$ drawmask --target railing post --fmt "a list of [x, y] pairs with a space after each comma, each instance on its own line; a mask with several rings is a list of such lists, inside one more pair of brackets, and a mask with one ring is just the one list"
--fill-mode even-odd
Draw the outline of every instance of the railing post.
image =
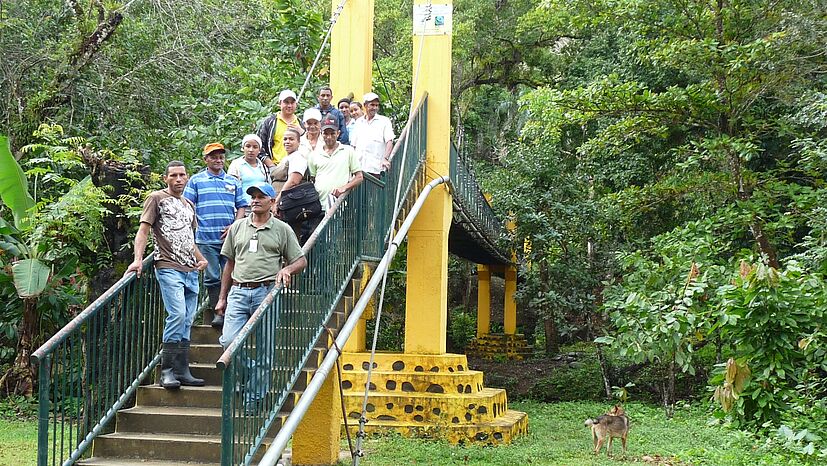
[[234, 432], [233, 417], [233, 406], [235, 387], [234, 372], [235, 358], [231, 358], [229, 364], [223, 369], [222, 380], [222, 433], [221, 456], [221, 466], [231, 466], [233, 463]]
[[48, 463], [48, 428], [50, 408], [49, 398], [50, 382], [51, 355], [48, 355], [41, 360], [38, 369], [38, 441], [37, 462], [38, 466], [46, 466]]

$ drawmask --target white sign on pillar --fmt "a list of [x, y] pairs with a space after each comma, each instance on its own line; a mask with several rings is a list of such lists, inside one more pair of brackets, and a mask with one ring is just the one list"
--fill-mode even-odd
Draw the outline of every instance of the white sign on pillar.
[[452, 34], [452, 4], [414, 4], [413, 9], [413, 35], [448, 35]]

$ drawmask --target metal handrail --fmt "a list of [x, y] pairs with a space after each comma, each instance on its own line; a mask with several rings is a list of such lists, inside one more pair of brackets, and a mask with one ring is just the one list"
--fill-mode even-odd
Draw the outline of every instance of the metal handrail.
[[150, 290], [158, 287], [152, 273], [153, 256], [149, 255], [142, 264], [143, 277], [138, 278], [134, 272], [126, 274], [33, 353], [31, 359], [38, 367], [39, 392], [38, 437], [37, 465], [44, 466], [49, 463], [51, 452], [51, 462], [70, 466], [83, 456], [96, 436], [108, 429], [118, 410], [131, 400], [139, 385], [158, 363], [163, 321], [163, 308]]
[[504, 264], [512, 263], [510, 257], [503, 253], [497, 242], [504, 234], [504, 228], [480, 189], [475, 175], [466, 165], [455, 146], [451, 143], [450, 154], [450, 168], [452, 201], [455, 205], [455, 218], [459, 216], [467, 233], [477, 239], [490, 255], [497, 258]]
[[[122, 290], [129, 284], [136, 280], [137, 275], [134, 271], [126, 274], [95, 300], [91, 303], [80, 313], [37, 349], [31, 356], [35, 363], [41, 362], [45, 356], [53, 352], [58, 345], [62, 343], [68, 338], [69, 334], [77, 329], [92, 317], [99, 311], [104, 303], [110, 300], [113, 295]], [[150, 254], [142, 263], [142, 272], [150, 268], [153, 263], [153, 255]]]
[[450, 180], [443, 176], [433, 180], [422, 190], [372, 276], [338, 335], [332, 348], [314, 373], [313, 377], [276, 436], [273, 442], [259, 463], [259, 466], [272, 466], [276, 464], [288, 442], [329, 374], [351, 334], [356, 327], [361, 316], [382, 280], [383, 275], [393, 259], [399, 246], [406, 236], [412, 224], [431, 191], [437, 186]]

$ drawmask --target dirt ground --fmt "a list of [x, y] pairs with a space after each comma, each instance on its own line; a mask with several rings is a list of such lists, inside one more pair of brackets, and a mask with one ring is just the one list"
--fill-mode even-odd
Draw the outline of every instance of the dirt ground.
[[533, 358], [528, 360], [499, 362], [468, 356], [469, 369], [482, 371], [484, 375], [484, 384], [487, 388], [506, 388], [510, 399], [524, 399], [540, 378], [548, 377], [552, 370], [571, 363], [571, 358], [576, 357], [559, 356], [553, 359], [547, 358]]

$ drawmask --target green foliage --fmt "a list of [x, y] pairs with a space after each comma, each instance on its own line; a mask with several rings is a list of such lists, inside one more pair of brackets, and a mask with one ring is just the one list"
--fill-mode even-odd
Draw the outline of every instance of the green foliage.
[[21, 168], [16, 162], [11, 154], [9, 147], [8, 139], [5, 135], [0, 135], [0, 196], [4, 205], [8, 207], [13, 213], [15, 226], [19, 228], [24, 228], [24, 220], [27, 216], [27, 211], [34, 206], [34, 201], [28, 193], [27, 184], [26, 180]]
[[824, 304], [827, 300], [827, 286], [821, 277], [809, 274], [792, 262], [779, 271], [760, 263], [736, 279], [734, 284], [721, 286], [718, 291], [722, 298], [722, 306], [719, 318], [722, 336], [735, 345], [736, 352], [750, 368], [752, 375], [733, 406], [738, 420], [750, 425], [761, 425], [770, 420], [777, 424], [783, 413], [798, 401], [797, 388], [799, 383], [824, 374], [827, 369], [823, 355], [824, 335], [823, 330], [827, 325]]
[[35, 398], [16, 395], [12, 395], [0, 401], [0, 420], [10, 420], [33, 419], [37, 416], [37, 404]]
[[476, 316], [470, 312], [466, 312], [464, 308], [459, 307], [451, 310], [449, 317], [449, 321], [448, 336], [455, 351], [464, 352], [469, 343], [476, 337]]
[[535, 400], [547, 402], [558, 401], [572, 401], [583, 400], [600, 401], [606, 399], [600, 369], [596, 360], [592, 359], [574, 367], [564, 367], [555, 369], [553, 373], [537, 382], [530, 390], [529, 397]]

